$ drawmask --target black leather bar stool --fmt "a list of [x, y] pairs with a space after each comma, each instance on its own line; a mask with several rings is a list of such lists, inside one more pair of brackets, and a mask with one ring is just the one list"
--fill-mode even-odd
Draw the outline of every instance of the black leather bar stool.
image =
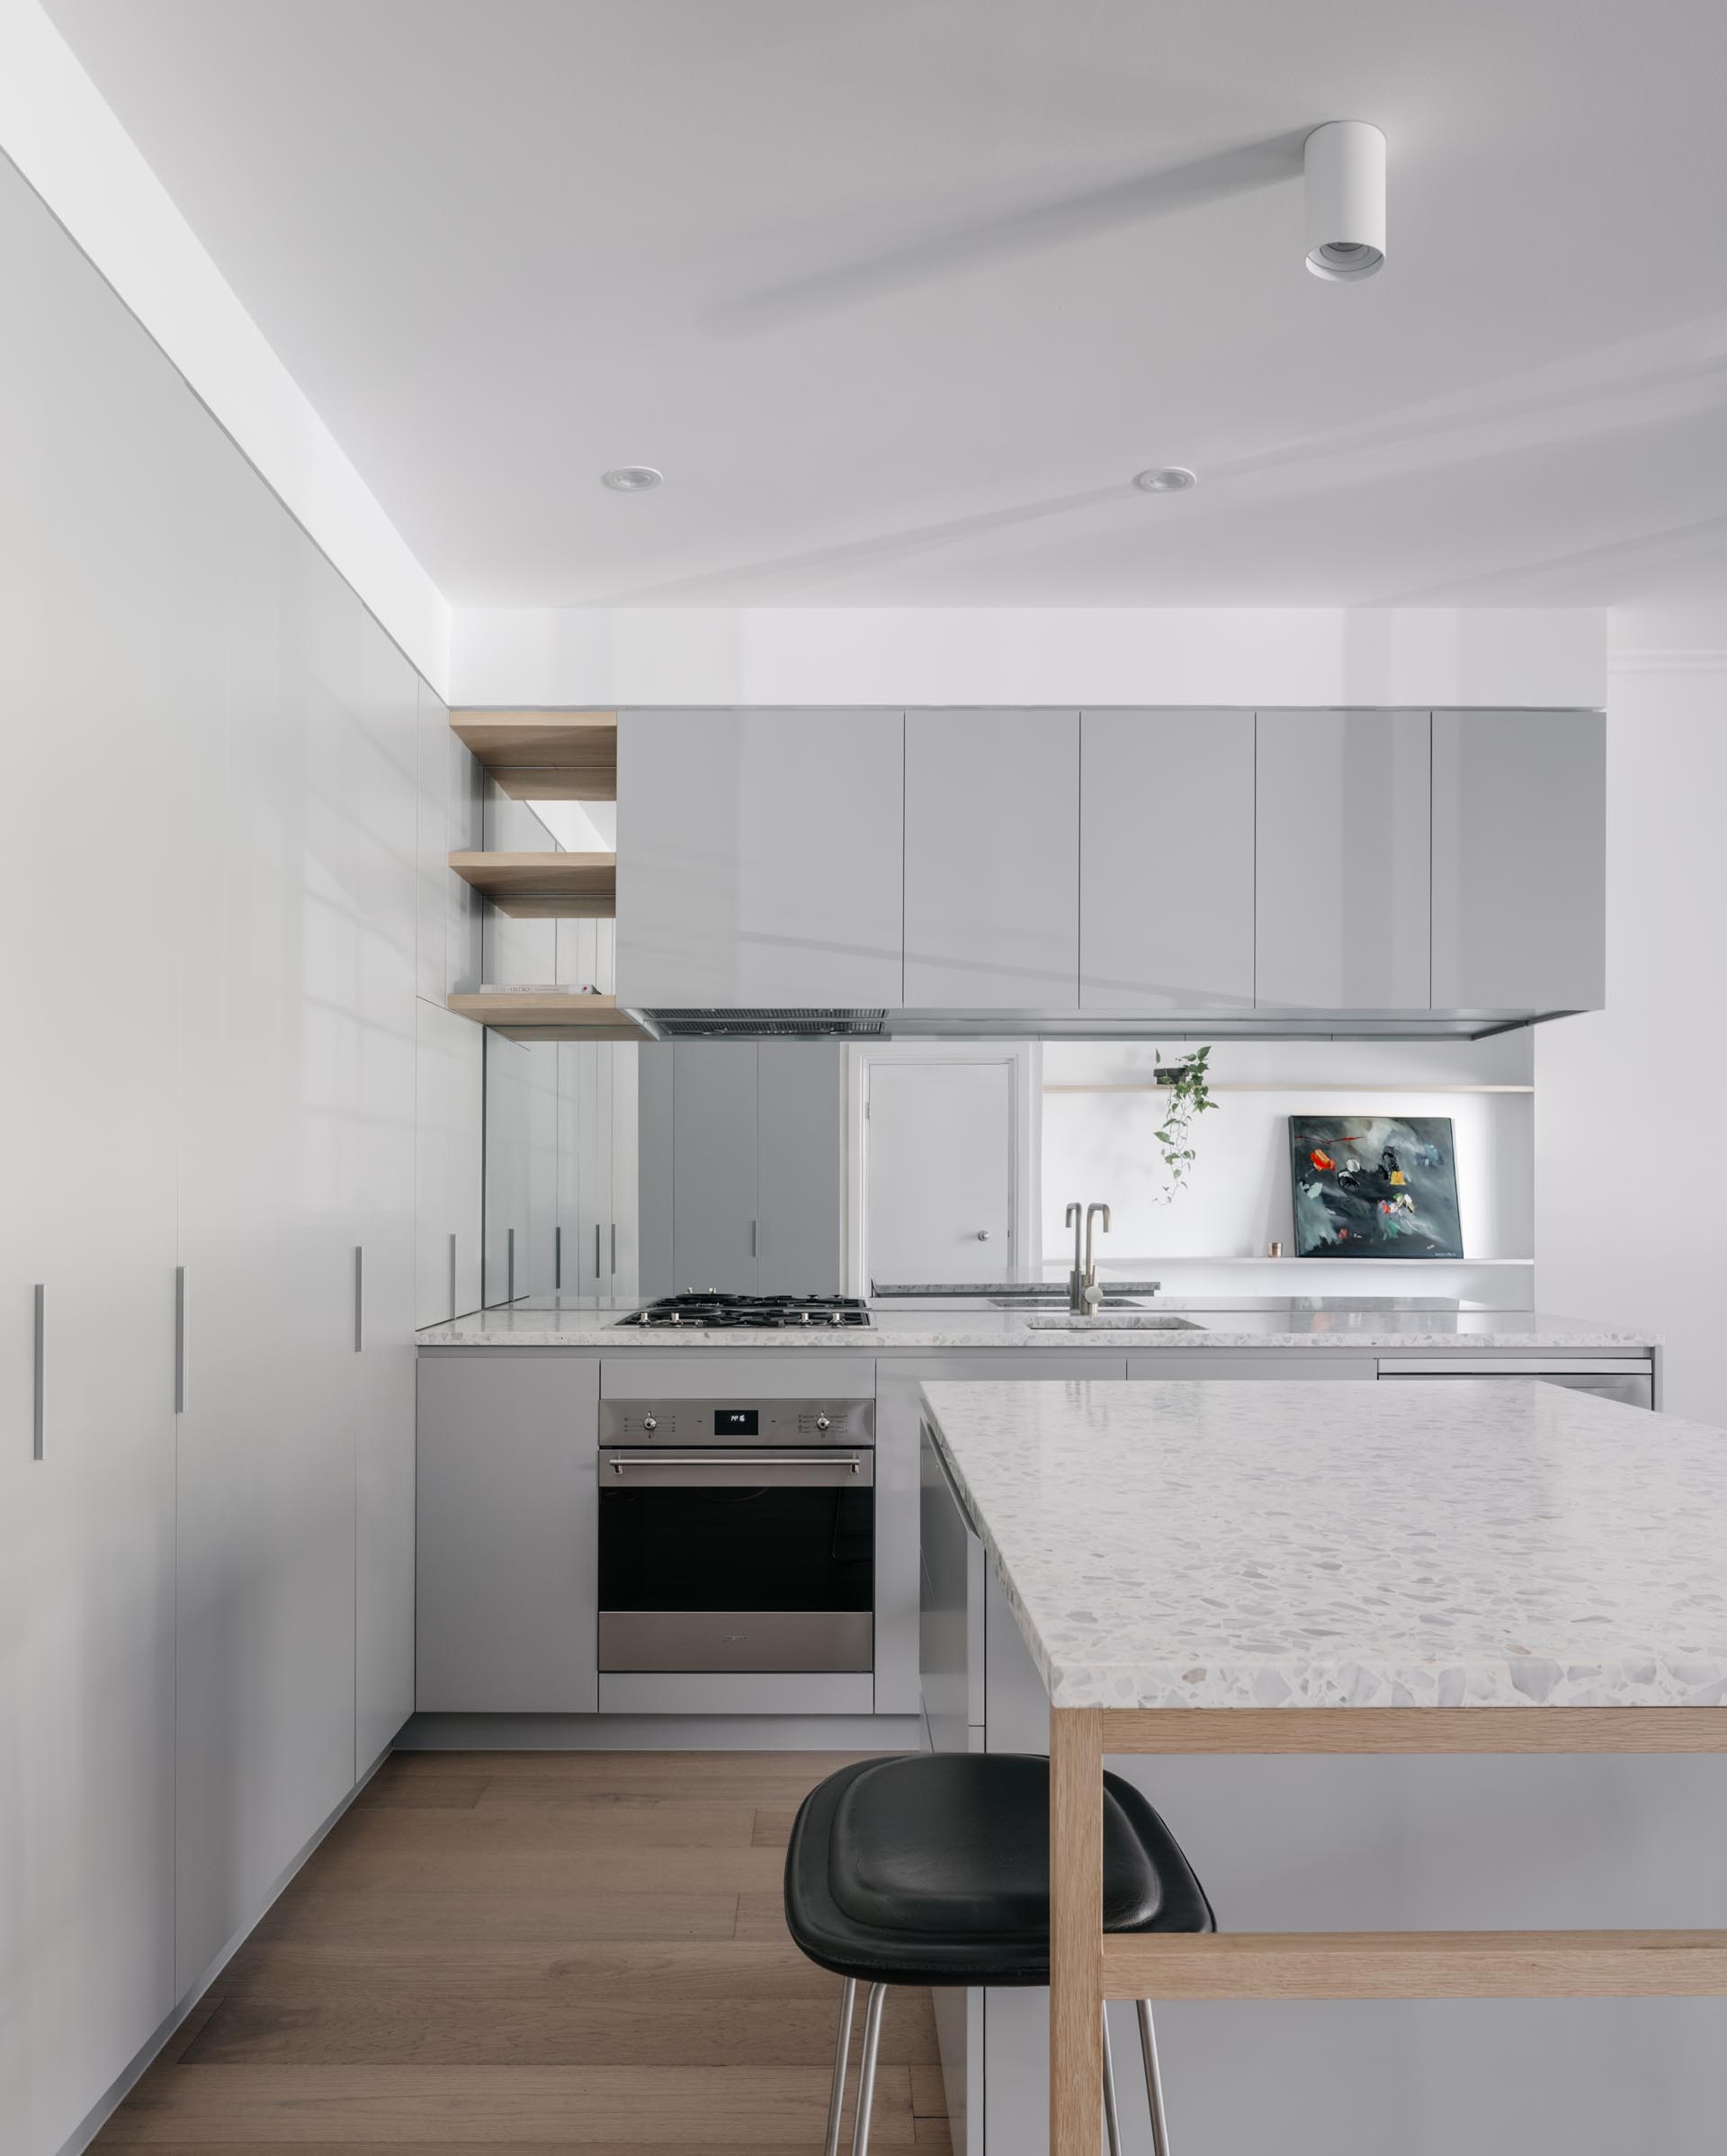
[[[1049, 1982], [1049, 1761], [1039, 1755], [942, 1755], [862, 1761], [829, 1776], [803, 1801], [792, 1830], [785, 1871], [785, 1915], [792, 1939], [809, 1958], [845, 1979], [826, 2139], [826, 2156], [837, 2156], [856, 1985], [868, 1985], [853, 2154], [866, 2154], [883, 2006], [889, 1985], [1042, 1987]], [[1106, 1932], [1212, 1932], [1216, 1923], [1201, 1883], [1156, 1811], [1129, 1783], [1105, 1774], [1104, 1928]], [[1136, 2002], [1155, 2150], [1168, 2156], [1168, 2145], [1150, 2004]], [[1119, 2122], [1105, 2017], [1105, 2118], [1112, 2156], [1120, 2156]]]

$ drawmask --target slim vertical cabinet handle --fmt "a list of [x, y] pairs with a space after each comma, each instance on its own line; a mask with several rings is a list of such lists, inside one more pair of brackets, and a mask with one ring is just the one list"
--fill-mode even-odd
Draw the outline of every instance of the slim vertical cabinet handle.
[[174, 1282], [174, 1410], [176, 1415], [184, 1414], [186, 1400], [186, 1267], [183, 1264], [175, 1268]]
[[449, 1236], [449, 1276], [450, 1318], [452, 1322], [457, 1315], [458, 1286], [458, 1238], [456, 1232], [452, 1231]]
[[554, 1227], [554, 1290], [561, 1290], [561, 1274], [562, 1270], [561, 1255], [561, 1239], [562, 1232], [561, 1224]]
[[506, 1292], [506, 1302], [514, 1302], [515, 1298], [515, 1229], [510, 1228], [507, 1231]]
[[45, 1415], [45, 1284], [38, 1283], [33, 1286], [32, 1339], [32, 1459], [39, 1462], [44, 1459]]
[[601, 1273], [601, 1239], [602, 1233], [600, 1225], [596, 1221], [595, 1228], [595, 1275], [597, 1283]]
[[614, 1277], [617, 1270], [616, 1259], [617, 1256], [617, 1237], [615, 1221], [610, 1226], [610, 1273]]
[[363, 1351], [364, 1293], [363, 1246], [354, 1246], [353, 1253], [353, 1351], [357, 1353]]
[[750, 1225], [750, 1253], [753, 1257], [757, 1255], [757, 1221], [752, 1218]]

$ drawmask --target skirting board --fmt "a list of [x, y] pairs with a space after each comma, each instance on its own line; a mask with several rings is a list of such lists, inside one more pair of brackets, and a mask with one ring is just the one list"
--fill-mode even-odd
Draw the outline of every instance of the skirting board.
[[166, 2017], [164, 2021], [64, 2143], [56, 2156], [82, 2156], [186, 2020], [213, 1982], [396, 1748], [400, 1735], [359, 1776], [353, 1789], [343, 1798], [269, 1887], [249, 1919], [240, 1927]]
[[395, 1740], [398, 1750], [616, 1750], [912, 1751], [922, 1743], [921, 1718], [917, 1715], [785, 1715], [490, 1714], [422, 1713], [415, 1715]]

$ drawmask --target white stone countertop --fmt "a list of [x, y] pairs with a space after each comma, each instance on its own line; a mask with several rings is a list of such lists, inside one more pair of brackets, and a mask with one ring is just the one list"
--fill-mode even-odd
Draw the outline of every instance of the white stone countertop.
[[1186, 1353], [1213, 1348], [1338, 1348], [1364, 1352], [1442, 1348], [1643, 1353], [1658, 1343], [1651, 1333], [1526, 1311], [1396, 1309], [1356, 1302], [1344, 1308], [1292, 1302], [1251, 1310], [1206, 1308], [1189, 1302], [1157, 1302], [1141, 1314], [1186, 1314], [1198, 1330], [1132, 1330], [1104, 1315], [1073, 1329], [1049, 1323], [1060, 1312], [1007, 1311], [951, 1300], [872, 1306], [868, 1328], [776, 1330], [628, 1328], [618, 1322], [634, 1305], [559, 1307], [550, 1298], [479, 1312], [425, 1328], [416, 1336], [421, 1346], [564, 1346], [658, 1352], [720, 1347], [755, 1351], [802, 1350], [1105, 1348]]
[[1418, 1379], [1389, 1386], [1265, 1382], [926, 1384], [924, 1391], [938, 1440], [1055, 1704], [1167, 1708], [1721, 1704], [1727, 1696], [1727, 1433], [1533, 1381]]

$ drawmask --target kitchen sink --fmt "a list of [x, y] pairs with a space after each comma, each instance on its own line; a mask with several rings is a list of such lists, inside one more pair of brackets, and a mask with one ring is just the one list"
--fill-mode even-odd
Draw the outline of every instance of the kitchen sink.
[[1194, 1321], [1177, 1315], [1148, 1311], [1141, 1306], [1118, 1306], [1121, 1314], [1079, 1316], [1065, 1311], [1056, 1314], [1035, 1313], [1027, 1316], [1027, 1327], [1035, 1329], [1077, 1330], [1124, 1330], [1168, 1332], [1208, 1329]]

